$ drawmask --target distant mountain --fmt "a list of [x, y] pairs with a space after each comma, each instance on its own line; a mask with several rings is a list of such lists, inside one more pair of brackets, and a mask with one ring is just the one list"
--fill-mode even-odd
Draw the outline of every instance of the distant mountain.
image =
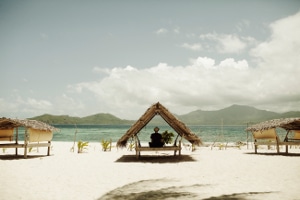
[[97, 125], [95, 124], [102, 125], [116, 125], [121, 124], [119, 125], [127, 124], [131, 124], [135, 121], [129, 120], [123, 120], [116, 117], [110, 114], [104, 113], [99, 113], [101, 114], [97, 114], [80, 118], [81, 117], [73, 117], [66, 115], [62, 115], [58, 116], [54, 115], [46, 114], [39, 116], [31, 118], [30, 119], [42, 121], [51, 124], [65, 124], [92, 125]]
[[[194, 111], [184, 115], [179, 115], [173, 114], [180, 120], [188, 125], [221, 125], [223, 122], [223, 125], [244, 125], [248, 123], [256, 123], [267, 120], [279, 118], [300, 117], [300, 111], [294, 111], [283, 113], [279, 113], [256, 109], [256, 108], [248, 106], [236, 105], [231, 106], [220, 110], [212, 111], [206, 111], [200, 110]], [[93, 125], [97, 124], [102, 125], [132, 125], [136, 120], [125, 120], [118, 118], [113, 115], [105, 113], [101, 113], [93, 115], [80, 118], [81, 117], [73, 117], [66, 115], [62, 115], [58, 116], [52, 115], [47, 114], [31, 118], [29, 119], [33, 119], [45, 122], [51, 124], [79, 124]], [[155, 117], [150, 123], [159, 125], [164, 124], [164, 121], [160, 118]]]
[[[181, 115], [179, 118], [184, 121], [188, 124], [214, 125], [221, 125], [222, 123], [225, 125], [240, 125], [250, 123], [254, 123], [280, 117], [280, 114], [273, 112], [262, 110], [257, 109], [253, 107], [247, 106], [235, 105], [219, 110], [215, 111], [204, 111], [200, 110], [194, 111], [185, 115]], [[297, 115], [297, 112], [294, 112], [295, 116]], [[300, 116], [300, 112], [298, 112], [298, 116]]]

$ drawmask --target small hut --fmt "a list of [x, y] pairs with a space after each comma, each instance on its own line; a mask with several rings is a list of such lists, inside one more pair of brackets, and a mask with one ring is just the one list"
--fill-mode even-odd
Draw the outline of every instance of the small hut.
[[[25, 120], [18, 119], [0, 118], [0, 141], [10, 141], [6, 143], [0, 143], [0, 148], [16, 148], [16, 156], [18, 153], [18, 148], [24, 148], [24, 158], [28, 157], [27, 156], [27, 149], [33, 147], [47, 147], [48, 149], [47, 155], [50, 156], [50, 151], [51, 141], [53, 137], [53, 132], [59, 130], [54, 127], [42, 122], [34, 120], [30, 120], [24, 119]], [[25, 132], [24, 137], [24, 143], [19, 143], [19, 127], [24, 127]], [[15, 137], [15, 141], [13, 141], [14, 139]]]
[[125, 147], [129, 138], [137, 138], [137, 135], [141, 129], [147, 125], [156, 115], [160, 115], [178, 134], [178, 135], [174, 143], [174, 147], [176, 145], [176, 141], [178, 137], [179, 136], [184, 138], [188, 141], [193, 145], [197, 145], [198, 146], [202, 144], [202, 140], [193, 133], [191, 131], [185, 124], [180, 121], [161, 104], [157, 102], [147, 109], [145, 113], [139, 118], [123, 136], [118, 140], [117, 145], [119, 147]]
[[[275, 119], [259, 123], [246, 128], [246, 131], [248, 131], [252, 132], [254, 140], [255, 149], [255, 153], [257, 153], [257, 146], [260, 144], [272, 145], [273, 144], [269, 141], [265, 142], [258, 142], [258, 140], [262, 140], [264, 139], [271, 140], [275, 140], [275, 144], [277, 147], [277, 151], [279, 154], [279, 145], [285, 145], [286, 147], [286, 153], [288, 153], [288, 145], [300, 145], [300, 118], [284, 118], [282, 119]], [[283, 141], [280, 141], [280, 139], [276, 131], [276, 128], [281, 128], [286, 130], [286, 134]]]

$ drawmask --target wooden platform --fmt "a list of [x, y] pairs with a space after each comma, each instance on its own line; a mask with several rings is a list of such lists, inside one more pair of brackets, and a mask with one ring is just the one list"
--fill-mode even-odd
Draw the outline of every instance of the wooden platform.
[[15, 148], [16, 150], [16, 155], [18, 155], [18, 149], [20, 148], [24, 148], [24, 158], [28, 157], [27, 156], [27, 149], [34, 147], [46, 147], [48, 148], [47, 152], [47, 156], [51, 155], [50, 154], [51, 141], [47, 141], [49, 142], [32, 143], [26, 143], [28, 144], [24, 143], [20, 144], [21, 143], [2, 143], [0, 144], [0, 148]]
[[180, 141], [178, 146], [172, 146], [156, 147], [150, 147], [136, 146], [135, 151], [136, 149], [136, 156], [139, 157], [141, 156], [141, 152], [144, 151], [174, 151], [174, 155], [175, 157], [178, 150], [178, 154], [181, 155], [181, 143]]

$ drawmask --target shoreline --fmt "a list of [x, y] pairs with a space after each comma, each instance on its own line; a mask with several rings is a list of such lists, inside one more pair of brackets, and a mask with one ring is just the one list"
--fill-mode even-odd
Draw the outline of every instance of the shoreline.
[[[199, 147], [193, 152], [186, 147], [182, 147], [182, 156], [172, 156], [174, 152], [143, 152], [140, 160], [135, 157], [135, 151], [130, 151], [125, 148], [116, 148], [114, 142], [112, 151], [102, 151], [100, 142], [91, 142], [87, 151], [82, 153], [70, 152], [73, 142], [61, 142], [53, 141], [50, 156], [46, 156], [46, 148], [39, 148], [39, 152], [35, 151], [28, 153], [28, 159], [23, 159], [21, 148], [18, 157], [8, 156], [0, 151], [0, 167], [1, 173], [0, 177], [4, 186], [0, 188], [1, 196], [5, 199], [47, 199], [51, 200], [66, 199], [102, 199], [162, 199], [174, 197], [181, 199], [237, 198], [246, 199], [295, 199], [299, 198], [298, 186], [300, 182], [300, 148], [292, 148], [289, 155], [276, 155], [276, 149], [269, 150], [265, 148], [259, 150], [259, 154], [254, 154], [254, 149], [243, 146], [239, 149], [235, 148], [220, 149], [216, 147], [212, 149], [208, 147]], [[7, 154], [15, 149], [7, 149]]]

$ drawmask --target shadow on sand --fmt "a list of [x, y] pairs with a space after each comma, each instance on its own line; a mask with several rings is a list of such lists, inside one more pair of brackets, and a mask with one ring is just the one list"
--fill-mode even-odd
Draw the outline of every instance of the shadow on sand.
[[230, 200], [244, 200], [256, 198], [261, 197], [261, 199], [265, 199], [263, 197], [263, 195], [272, 193], [274, 192], [248, 192], [246, 193], [236, 193], [223, 195], [215, 197], [211, 197], [202, 199], [203, 200], [225, 200], [223, 199]]
[[197, 199], [197, 194], [188, 191], [191, 190], [198, 190], [202, 187], [204, 187], [207, 185], [198, 185], [200, 184], [185, 186], [174, 186], [173, 180], [163, 179], [155, 179], [151, 180], [143, 180], [136, 182], [130, 183], [123, 186], [110, 191], [97, 200], [124, 200], [122, 199], [131, 200], [150, 200], [157, 199], [161, 200], [166, 199]]
[[168, 156], [160, 155], [159, 156], [153, 155], [144, 155], [140, 157], [136, 157], [136, 155], [123, 155], [123, 156], [116, 160], [115, 162], [127, 162], [146, 163], [173, 163], [186, 162], [190, 162], [197, 161], [188, 155], [180, 155], [174, 156], [166, 155]]
[[19, 160], [28, 159], [32, 159], [41, 158], [48, 157], [50, 156], [40, 155], [27, 155], [27, 158], [24, 158], [24, 155], [0, 155], [0, 160]]
[[267, 152], [257, 153], [256, 154], [253, 152], [249, 153], [246, 153], [244, 154], [255, 155], [259, 156], [257, 155], [272, 156], [278, 156], [293, 157], [300, 157], [300, 153], [283, 153], [285, 152], [279, 153], [274, 152], [270, 153], [272, 152], [268, 153]]
[[122, 199], [131, 200], [150, 200], [157, 199], [161, 200], [170, 199], [179, 199], [202, 200], [241, 200], [254, 199], [252, 198], [266, 199], [267, 195], [274, 192], [249, 192], [243, 193], [223, 194], [225, 195], [207, 197], [207, 194], [201, 192], [201, 190], [205, 191], [205, 187], [214, 187], [211, 185], [200, 184], [184, 185], [180, 185], [174, 186], [174, 180], [162, 179], [155, 179], [151, 180], [143, 180], [135, 182], [130, 183], [123, 186], [110, 191], [97, 200], [124, 200]]
[[203, 200], [242, 200], [253, 199], [255, 196], [256, 198], [260, 196], [260, 198], [261, 196], [263, 200], [264, 199], [262, 195], [267, 194], [274, 193], [272, 192], [249, 192], [247, 193], [235, 193], [227, 195], [223, 195], [214, 197], [215, 196], [211, 197], [202, 199]]

